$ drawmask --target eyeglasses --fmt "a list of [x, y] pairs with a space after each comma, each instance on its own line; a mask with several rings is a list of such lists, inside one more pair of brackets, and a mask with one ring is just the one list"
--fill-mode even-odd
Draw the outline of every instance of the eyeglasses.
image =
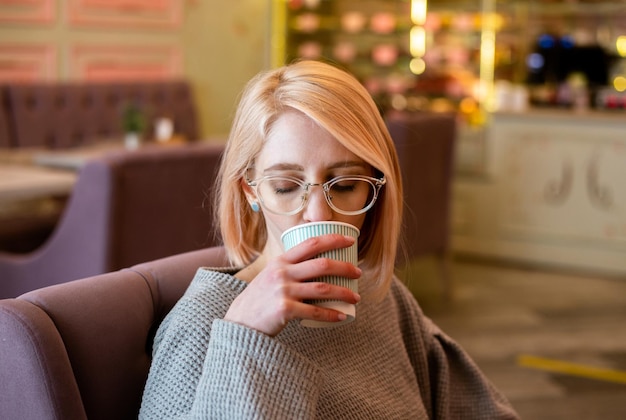
[[308, 183], [294, 177], [284, 176], [267, 176], [254, 180], [249, 180], [246, 172], [246, 183], [253, 188], [264, 209], [279, 215], [293, 215], [298, 213], [305, 207], [310, 191], [310, 187], [322, 186], [326, 201], [331, 208], [338, 213], [345, 215], [357, 215], [367, 212], [373, 206], [377, 199], [379, 191], [386, 182], [384, 175], [381, 179], [362, 175], [344, 176], [336, 177], [324, 183]]

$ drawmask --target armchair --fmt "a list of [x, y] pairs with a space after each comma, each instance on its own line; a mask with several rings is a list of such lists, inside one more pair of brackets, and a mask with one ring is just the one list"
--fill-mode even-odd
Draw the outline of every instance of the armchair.
[[17, 296], [27, 291], [58, 283], [116, 270], [146, 261], [218, 244], [219, 239], [212, 225], [212, 210], [207, 194], [212, 187], [223, 149], [223, 145], [206, 145], [198, 143], [187, 146], [158, 146], [142, 148], [135, 151], [113, 153], [87, 163], [79, 174], [77, 183], [58, 224], [50, 237], [40, 248], [25, 254], [0, 253], [0, 298]]
[[224, 248], [215, 247], [190, 252], [138, 265], [131, 268], [35, 290], [16, 298], [0, 300], [0, 407], [0, 412], [4, 420], [39, 419], [136, 419], [151, 360], [151, 344], [157, 327], [186, 289], [199, 266], [227, 266]]

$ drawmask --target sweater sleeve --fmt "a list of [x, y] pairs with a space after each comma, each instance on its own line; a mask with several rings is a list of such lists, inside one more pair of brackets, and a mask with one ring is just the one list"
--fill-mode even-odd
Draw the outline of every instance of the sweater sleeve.
[[462, 347], [447, 335], [424, 314], [411, 293], [402, 285], [396, 284], [393, 291], [397, 298], [402, 319], [404, 340], [412, 360], [424, 402], [427, 406], [430, 418], [443, 420], [452, 419], [493, 420], [518, 420], [518, 416], [506, 398], [492, 384]]
[[464, 350], [430, 321], [426, 319], [431, 335], [428, 357], [429, 373], [435, 418], [442, 419], [452, 419], [461, 418], [481, 420], [516, 420], [518, 416], [504, 396], [493, 385]]
[[251, 329], [232, 323], [221, 320], [213, 321], [212, 335], [192, 411], [192, 418], [201, 419], [259, 418], [263, 419], [292, 418], [305, 419], [314, 418], [322, 382], [322, 375], [317, 367], [299, 354], [275, 339]]

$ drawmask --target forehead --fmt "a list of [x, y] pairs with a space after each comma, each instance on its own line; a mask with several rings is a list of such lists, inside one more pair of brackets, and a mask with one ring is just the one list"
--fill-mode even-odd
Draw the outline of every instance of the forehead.
[[292, 110], [284, 113], [274, 122], [262, 149], [257, 159], [256, 164], [260, 169], [279, 164], [288, 164], [299, 165], [305, 168], [312, 167], [325, 167], [335, 165], [339, 162], [348, 161], [364, 162], [358, 156], [350, 151], [326, 130], [305, 115], [297, 111]]

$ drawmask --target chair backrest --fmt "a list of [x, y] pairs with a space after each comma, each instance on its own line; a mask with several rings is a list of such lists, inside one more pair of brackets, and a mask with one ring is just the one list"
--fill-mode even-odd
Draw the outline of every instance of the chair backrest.
[[153, 127], [155, 119], [163, 117], [170, 118], [174, 123], [175, 132], [191, 141], [199, 139], [199, 133], [194, 101], [190, 86], [186, 81], [177, 81], [123, 82], [108, 83], [96, 82], [82, 82], [12, 84], [6, 86], [6, 106], [14, 128], [13, 147], [32, 147], [63, 148], [79, 146], [113, 138], [121, 138], [123, 133], [122, 120], [123, 111], [130, 103], [142, 110], [149, 128]]
[[[449, 248], [454, 150], [456, 138], [455, 114], [421, 112], [393, 113], [386, 116], [386, 124], [397, 149], [402, 170], [405, 201], [405, 208], [403, 236], [408, 259], [427, 254], [442, 254]], [[404, 257], [401, 251], [400, 260]]]
[[79, 174], [77, 183], [60, 221], [49, 239], [39, 249], [27, 254], [0, 254], [0, 298], [13, 297], [30, 290], [62, 282], [99, 274], [174, 254], [220, 244], [212, 219], [211, 192], [224, 145], [195, 144], [185, 146], [156, 146], [111, 154], [87, 163]]
[[0, 300], [0, 415], [4, 420], [31, 419], [136, 419], [151, 360], [151, 345], [154, 333], [161, 321], [184, 292], [199, 266], [225, 266], [227, 262], [223, 248], [218, 247], [190, 252], [139, 265], [129, 269], [65, 283], [33, 291], [17, 298]]
[[9, 107], [8, 103], [7, 90], [6, 86], [0, 85], [0, 148], [8, 148], [12, 146], [12, 127], [9, 125], [10, 121], [10, 114]]

